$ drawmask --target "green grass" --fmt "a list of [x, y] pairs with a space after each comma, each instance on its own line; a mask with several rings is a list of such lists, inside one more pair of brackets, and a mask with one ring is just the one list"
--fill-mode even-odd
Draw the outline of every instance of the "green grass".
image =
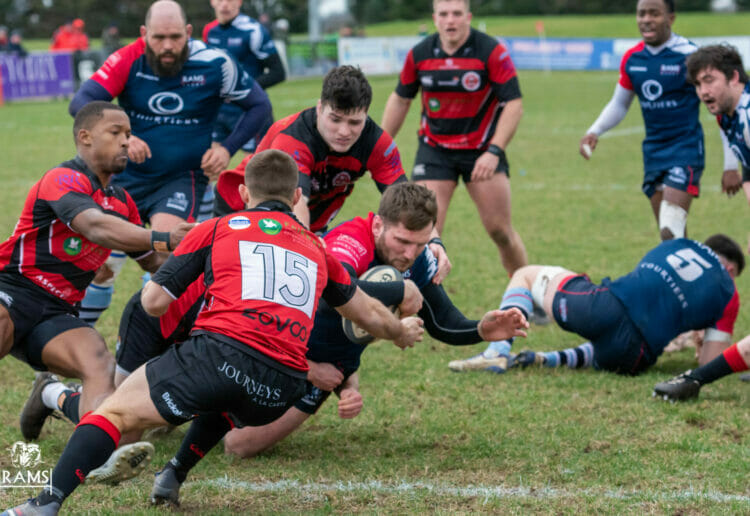
[[[354, 421], [339, 421], [332, 400], [299, 431], [256, 460], [235, 460], [214, 449], [195, 469], [182, 492], [183, 510], [194, 514], [237, 513], [465, 513], [488, 512], [507, 514], [746, 514], [750, 512], [747, 466], [749, 462], [750, 388], [732, 376], [704, 388], [699, 401], [673, 405], [650, 399], [652, 384], [695, 365], [689, 350], [663, 357], [648, 373], [634, 379], [590, 371], [546, 370], [513, 371], [503, 375], [450, 373], [446, 362], [479, 352], [484, 346], [450, 347], [428, 338], [413, 349], [402, 352], [389, 343], [375, 343], [365, 352], [360, 373], [365, 409]], [[590, 274], [594, 280], [626, 273], [659, 238], [648, 203], [640, 192], [642, 120], [636, 106], [619, 126], [627, 134], [603, 138], [590, 163], [577, 156], [577, 141], [611, 95], [616, 79], [615, 73], [520, 73], [526, 114], [508, 152], [512, 170], [514, 225], [524, 240], [532, 263], [558, 264]], [[10, 234], [30, 185], [48, 168], [72, 156], [71, 122], [64, 102], [8, 104], [0, 110], [0, 182], [0, 235]], [[476, 317], [499, 303], [508, 278], [462, 186], [453, 199], [444, 236], [454, 268], [445, 285], [456, 304], [469, 316]], [[716, 123], [704, 112], [708, 159], [701, 196], [692, 206], [689, 223], [690, 236], [701, 239], [719, 230], [746, 244], [748, 208], [744, 198], [725, 199], [718, 191], [722, 161]], [[157, 513], [147, 507], [150, 474], [117, 488], [84, 485], [65, 506], [72, 513]], [[0, 363], [4, 388], [0, 396], [0, 449], [21, 439], [17, 419], [34, 373], [26, 366], [8, 357]], [[299, 80], [270, 89], [277, 118], [311, 105], [319, 94], [320, 80]], [[97, 326], [113, 349], [119, 316], [127, 298], [140, 286], [139, 273], [131, 262], [117, 285], [115, 303]], [[533, 327], [528, 338], [516, 343], [515, 348], [553, 349], [579, 344], [580, 338], [551, 327]], [[52, 467], [73, 428], [62, 421], [51, 421], [42, 433], [42, 458]], [[338, 220], [376, 209], [379, 196], [371, 181], [362, 179]], [[413, 162], [418, 113], [413, 109], [397, 139], [407, 170]], [[375, 97], [371, 113], [377, 122], [396, 77], [372, 77]], [[156, 441], [155, 470], [174, 454], [186, 427]], [[0, 504], [16, 503], [33, 492], [0, 492]], [[748, 311], [742, 311], [735, 330], [738, 337], [750, 332]], [[737, 281], [741, 296], [750, 297], [750, 272]], [[0, 450], [0, 469], [9, 467], [9, 454]]]

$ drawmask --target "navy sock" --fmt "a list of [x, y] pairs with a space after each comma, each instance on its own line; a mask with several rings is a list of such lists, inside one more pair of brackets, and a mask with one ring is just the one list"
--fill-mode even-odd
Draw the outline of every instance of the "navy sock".
[[43, 492], [38, 497], [40, 502], [52, 499], [61, 503], [66, 498], [80, 485], [84, 483], [86, 477], [89, 472], [105, 463], [112, 453], [116, 449], [120, 439], [120, 433], [112, 423], [102, 416], [98, 415], [87, 415], [76, 428], [72, 435], [51, 475], [50, 486], [45, 487]]
[[188, 472], [216, 445], [233, 426], [227, 417], [219, 412], [200, 416], [194, 420], [185, 436], [177, 453], [167, 466], [175, 469], [179, 483], [184, 481]]
[[75, 424], [79, 424], [80, 420], [79, 407], [81, 398], [80, 393], [70, 390], [64, 391], [65, 397], [61, 409], [62, 413], [71, 421]]

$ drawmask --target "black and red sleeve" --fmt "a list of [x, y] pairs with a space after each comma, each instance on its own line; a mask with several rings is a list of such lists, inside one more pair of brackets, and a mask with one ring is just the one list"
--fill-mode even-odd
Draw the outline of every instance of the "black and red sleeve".
[[389, 185], [408, 180], [404, 171], [399, 151], [391, 136], [378, 127], [379, 132], [378, 136], [366, 165], [381, 194]]
[[340, 306], [348, 302], [354, 295], [356, 291], [356, 286], [352, 281], [351, 276], [339, 261], [326, 251], [325, 254], [328, 273], [328, 282], [322, 294], [323, 299], [332, 307]]
[[414, 56], [414, 49], [411, 49], [407, 55], [404, 65], [400, 74], [398, 83], [396, 87], [395, 91], [400, 97], [412, 99], [417, 95], [419, 88], [419, 84], [416, 64]]
[[93, 187], [88, 177], [84, 174], [69, 168], [56, 168], [47, 172], [41, 180], [37, 195], [38, 199], [46, 202], [58, 218], [66, 224], [70, 224], [74, 217], [83, 211], [89, 209], [102, 209], [92, 197]]
[[487, 65], [490, 83], [492, 87], [493, 92], [502, 103], [522, 97], [515, 67], [508, 51], [502, 44], [498, 43], [488, 58]]

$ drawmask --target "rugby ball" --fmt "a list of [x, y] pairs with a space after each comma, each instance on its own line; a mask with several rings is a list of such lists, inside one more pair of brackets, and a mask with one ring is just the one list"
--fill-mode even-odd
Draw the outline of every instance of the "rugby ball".
[[[394, 267], [387, 265], [379, 265], [368, 270], [360, 276], [359, 280], [374, 282], [386, 282], [399, 281], [403, 280], [402, 274]], [[364, 330], [348, 319], [342, 317], [342, 324], [344, 333], [349, 340], [354, 343], [360, 345], [365, 345], [375, 340], [375, 338]], [[390, 305], [389, 309], [397, 316], [399, 315], [398, 307]]]

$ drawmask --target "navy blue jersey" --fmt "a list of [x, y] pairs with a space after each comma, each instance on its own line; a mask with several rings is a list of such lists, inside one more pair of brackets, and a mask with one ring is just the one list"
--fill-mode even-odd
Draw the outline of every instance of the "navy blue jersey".
[[188, 44], [190, 54], [180, 73], [173, 77], [159, 77], [151, 69], [146, 60], [144, 39], [140, 38], [112, 54], [91, 79], [103, 87], [112, 97], [116, 97], [129, 116], [133, 134], [147, 142], [153, 156], [139, 165], [129, 161], [123, 175], [145, 180], [170, 178], [176, 174], [200, 169], [201, 157], [211, 145], [211, 132], [220, 107], [224, 101], [238, 101], [247, 98], [255, 84], [248, 74], [239, 69], [234, 60], [221, 50], [207, 47], [200, 41], [191, 40]]
[[[341, 315], [322, 302], [315, 315], [315, 320], [308, 344], [307, 358], [316, 362], [325, 362], [332, 363], [342, 369], [347, 375], [359, 368], [360, 357], [366, 346], [354, 344], [344, 335]], [[375, 239], [372, 233], [372, 221], [375, 214], [371, 212], [367, 218], [358, 217], [337, 226], [324, 235], [327, 251], [344, 265], [348, 265], [359, 276], [372, 267], [383, 264], [375, 251]], [[404, 279], [411, 279], [420, 289], [429, 284], [437, 271], [437, 260], [426, 246], [424, 251], [419, 255], [411, 267], [403, 273]]]
[[692, 85], [686, 80], [686, 57], [696, 50], [696, 46], [681, 36], [673, 35], [656, 55], [642, 41], [626, 52], [621, 62], [619, 84], [638, 95], [645, 125], [646, 137], [643, 143], [643, 154], [644, 168], [646, 172], [667, 170], [675, 166], [689, 166], [702, 169], [704, 165], [704, 141], [702, 128], [699, 122], [699, 110], [700, 102]]
[[244, 14], [240, 14], [227, 24], [220, 24], [217, 19], [205, 26], [203, 33], [203, 41], [209, 45], [226, 50], [232, 55], [248, 74], [256, 79], [263, 71], [261, 63], [271, 55], [278, 53], [276, 47], [267, 30], [256, 20]]
[[673, 337], [687, 331], [714, 327], [731, 335], [739, 308], [739, 297], [732, 279], [712, 250], [699, 242], [683, 238], [663, 242], [644, 256], [636, 268], [629, 274], [610, 282], [607, 277], [601, 284], [609, 286], [612, 292], [623, 304], [631, 319], [641, 332], [652, 351], [658, 356]]
[[727, 140], [729, 146], [734, 154], [742, 165], [743, 170], [747, 171], [750, 167], [750, 82], [745, 87], [734, 113], [732, 116], [724, 115], [717, 116], [717, 121]]

